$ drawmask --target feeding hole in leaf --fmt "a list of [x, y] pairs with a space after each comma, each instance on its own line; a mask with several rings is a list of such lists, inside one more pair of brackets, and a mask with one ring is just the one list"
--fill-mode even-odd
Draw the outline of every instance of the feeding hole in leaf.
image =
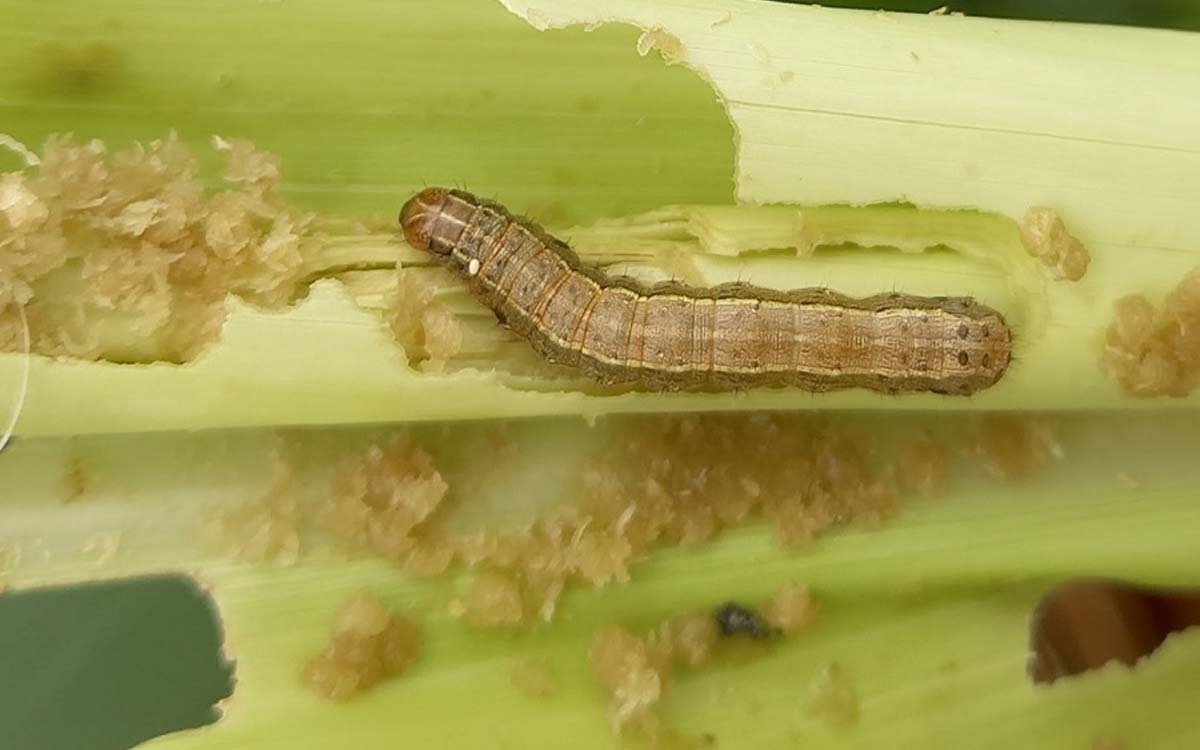
[[214, 705], [232, 692], [232, 667], [221, 654], [222, 631], [211, 601], [189, 577], [174, 575], [0, 593], [0, 719], [5, 746], [34, 750], [85, 747], [95, 750], [122, 750], [165, 733], [212, 723], [218, 718]]
[[1036, 608], [1031, 625], [1031, 648], [1029, 675], [1035, 683], [1052, 683], [1056, 680], [1100, 668], [1113, 661], [1132, 666], [1158, 649], [1170, 635], [1200, 625], [1200, 589], [1160, 589], [1104, 580], [1077, 580], [1060, 585], [1045, 596]]

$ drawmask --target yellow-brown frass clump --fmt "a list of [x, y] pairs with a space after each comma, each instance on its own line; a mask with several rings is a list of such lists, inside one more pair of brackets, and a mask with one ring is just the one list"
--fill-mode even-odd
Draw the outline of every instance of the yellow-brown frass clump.
[[[1051, 422], [1041, 417], [993, 416], [972, 419], [942, 436], [919, 431], [893, 443], [847, 426], [833, 428], [826, 419], [780, 415], [713, 415], [621, 418], [610, 433], [613, 440], [579, 463], [580, 503], [555, 507], [528, 524], [501, 531], [457, 529], [453, 508], [479, 493], [488, 475], [478, 465], [446, 469], [454, 479], [455, 503], [449, 503], [450, 485], [429, 454], [403, 436], [345, 459], [338, 469], [324, 521], [338, 539], [352, 547], [368, 549], [418, 575], [434, 575], [459, 565], [483, 571], [450, 609], [474, 627], [508, 628], [553, 620], [561, 593], [573, 583], [600, 587], [630, 578], [631, 567], [658, 545], [700, 545], [711, 540], [725, 527], [772, 519], [784, 544], [802, 544], [829, 527], [854, 521], [877, 522], [896, 512], [902, 491], [932, 497], [946, 492], [949, 438], [971, 459], [1002, 479], [1028, 478], [1062, 456]], [[802, 589], [782, 593], [767, 608], [781, 630], [799, 628], [813, 616]], [[487, 438], [498, 447], [495, 457], [515, 460], [516, 444], [499, 433]], [[660, 632], [658, 642], [679, 640]], [[251, 519], [272, 521], [260, 513]]]
[[654, 719], [651, 709], [663, 696], [666, 684], [668, 665], [667, 660], [652, 652], [645, 641], [624, 628], [616, 625], [610, 625], [600, 630], [593, 639], [590, 655], [590, 660], [593, 671], [611, 698], [609, 712], [614, 731], [619, 733], [625, 725], [636, 720], [648, 729], [653, 729]]
[[833, 728], [844, 729], [852, 726], [858, 722], [861, 708], [859, 695], [851, 675], [841, 664], [835, 662], [827, 665], [811, 680], [809, 687], [808, 710], [813, 714], [820, 717]]
[[326, 523], [339, 539], [352, 546], [370, 548], [382, 556], [402, 564], [412, 561], [427, 564], [429, 555], [418, 550], [422, 538], [418, 529], [445, 499], [448, 486], [436, 469], [430, 456], [404, 437], [398, 437], [386, 446], [371, 446], [364, 455], [348, 457], [338, 468], [332, 499], [326, 513]]
[[527, 658], [521, 660], [514, 665], [510, 673], [511, 682], [524, 696], [535, 699], [543, 699], [553, 695], [559, 690], [559, 683], [546, 659], [536, 658]]
[[659, 625], [651, 635], [651, 642], [655, 644], [658, 652], [669, 655], [673, 660], [685, 666], [696, 667], [703, 665], [711, 658], [720, 636], [718, 624], [711, 613], [696, 613], [672, 618]]
[[[366, 547], [418, 574], [437, 574], [456, 564], [486, 569], [475, 585], [489, 596], [469, 594], [455, 605], [460, 616], [474, 611], [507, 613], [466, 618], [474, 624], [502, 626], [553, 618], [558, 597], [572, 581], [596, 587], [629, 580], [631, 565], [648, 556], [653, 545], [698, 545], [710, 541], [724, 528], [764, 519], [774, 520], [784, 543], [801, 544], [828, 527], [857, 520], [873, 522], [895, 513], [902, 486], [927, 495], [942, 492], [945, 480], [944, 450], [930, 439], [922, 437], [917, 448], [880, 452], [873, 438], [830, 427], [824, 419], [761, 415], [622, 418], [609, 444], [579, 466], [581, 504], [557, 507], [525, 526], [503, 531], [453, 531], [443, 507], [450, 488], [428, 454], [405, 438], [345, 460], [339, 469], [325, 522], [338, 538], [356, 547]], [[481, 480], [455, 472], [455, 496], [464, 501]]]
[[461, 613], [472, 626], [487, 628], [520, 625], [524, 619], [524, 604], [521, 590], [512, 578], [496, 571], [485, 571], [474, 580], [465, 597], [454, 605], [455, 614]]
[[397, 285], [389, 300], [388, 322], [397, 341], [404, 349], [410, 365], [428, 371], [441, 371], [448, 360], [459, 352], [462, 347], [463, 335], [460, 323], [453, 313], [435, 299], [435, 286], [415, 277], [408, 269], [400, 268], [397, 272]]
[[947, 483], [947, 458], [945, 448], [926, 433], [921, 432], [912, 436], [900, 450], [897, 460], [897, 476], [901, 487], [927, 499], [940, 497], [945, 494]]
[[1187, 396], [1200, 384], [1200, 268], [1186, 275], [1176, 288], [1168, 294], [1161, 309], [1156, 309], [1144, 294], [1131, 295], [1118, 300], [1115, 307], [1115, 317], [1108, 329], [1102, 365], [1126, 393], [1136, 396]]
[[989, 415], [974, 419], [964, 443], [964, 450], [980, 462], [983, 468], [996, 477], [1007, 480], [1028, 479], [1055, 461], [1063, 459], [1062, 448], [1057, 437], [1053, 420], [1044, 416], [1008, 415]]
[[862, 446], [871, 445], [869, 438], [834, 429], [824, 419], [789, 415], [723, 415], [630, 419], [627, 440], [591, 468], [587, 476], [592, 515], [604, 522], [624, 518], [623, 534], [631, 543], [630, 557], [635, 560], [652, 541], [691, 545], [709, 541], [723, 528], [764, 516], [774, 521], [784, 544], [801, 544], [832, 525], [858, 520], [872, 522], [892, 515], [898, 508], [898, 487], [892, 463], [872, 459]]
[[298, 500], [299, 489], [292, 467], [277, 454], [272, 461], [272, 476], [268, 489], [257, 499], [222, 515], [218, 520], [218, 530], [221, 546], [239, 560], [252, 563], [269, 563], [286, 566], [296, 563], [301, 551], [300, 529], [301, 521]]
[[789, 584], [778, 591], [762, 608], [762, 617], [770, 625], [784, 634], [796, 633], [814, 624], [820, 617], [820, 609], [813, 599], [808, 587], [798, 584]]
[[[581, 470], [584, 500], [581, 506], [560, 509], [517, 531], [455, 535], [446, 539], [460, 562], [509, 571], [527, 599], [547, 620], [566, 580], [598, 586], [629, 579], [630, 566], [647, 556], [653, 544], [694, 545], [709, 542], [722, 528], [773, 517], [785, 543], [802, 543], [831, 525], [858, 520], [874, 521], [892, 514], [898, 506], [895, 460], [871, 458], [852, 435], [831, 429], [824, 420], [760, 415], [630, 418], [618, 429], [612, 446], [584, 463]], [[937, 448], [910, 458], [920, 482], [940, 487], [944, 471]]]
[[418, 627], [403, 615], [390, 613], [380, 601], [368, 593], [360, 592], [347, 599], [338, 610], [330, 639], [324, 650], [307, 665], [303, 678], [316, 692], [330, 699], [345, 699], [369, 689], [380, 681], [400, 674], [413, 665], [419, 655], [420, 637]]
[[1082, 243], [1068, 232], [1062, 219], [1053, 209], [1042, 207], [1031, 207], [1027, 211], [1021, 224], [1020, 231], [1022, 243], [1029, 254], [1040, 258], [1043, 264], [1050, 268], [1055, 278], [1076, 281], [1084, 277], [1090, 262], [1090, 255]]
[[[794, 634], [815, 622], [819, 612], [806, 587], [792, 584], [777, 591], [763, 608], [762, 630], [768, 630], [767, 625], [776, 628], [776, 632], [743, 632], [723, 634], [718, 614], [711, 611], [688, 613], [666, 619], [651, 629], [643, 638], [618, 625], [609, 625], [598, 631], [594, 637], [590, 655], [591, 665], [594, 673], [610, 697], [609, 712], [614, 731], [620, 733], [628, 726], [655, 737], [659, 728], [656, 707], [665, 696], [675, 669], [696, 670], [710, 662], [724, 644], [745, 643], [746, 636], [756, 641], [780, 635]], [[739, 608], [753, 618], [758, 619], [750, 610]]]
[[227, 156], [225, 191], [205, 192], [194, 154], [173, 136], [110, 154], [102, 141], [76, 143], [69, 135], [48, 138], [38, 165], [0, 177], [0, 351], [18, 349], [16, 304], [25, 306], [35, 353], [127, 362], [186, 361], [219, 337], [229, 293], [266, 308], [283, 306], [297, 294], [302, 259], [300, 245], [309, 220], [288, 210], [279, 194], [279, 161], [241, 140], [214, 138], [214, 147]]

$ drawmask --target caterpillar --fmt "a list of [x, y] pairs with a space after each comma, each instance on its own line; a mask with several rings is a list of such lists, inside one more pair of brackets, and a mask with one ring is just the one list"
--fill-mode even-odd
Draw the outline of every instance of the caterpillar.
[[546, 362], [570, 366], [597, 383], [657, 391], [718, 390], [789, 386], [815, 392], [860, 388], [891, 394], [927, 392], [968, 396], [997, 383], [1011, 360], [1012, 334], [1002, 314], [967, 297], [923, 297], [892, 292], [856, 299], [820, 287], [781, 291], [739, 282], [701, 288], [674, 282], [646, 285], [630, 278], [607, 275], [602, 269], [584, 263], [567, 245], [527, 219], [513, 215], [502, 206], [464, 191], [433, 187], [422, 190], [405, 203], [398, 218], [407, 244], [427, 253], [467, 281], [471, 294], [493, 311], [500, 323], [527, 341]]

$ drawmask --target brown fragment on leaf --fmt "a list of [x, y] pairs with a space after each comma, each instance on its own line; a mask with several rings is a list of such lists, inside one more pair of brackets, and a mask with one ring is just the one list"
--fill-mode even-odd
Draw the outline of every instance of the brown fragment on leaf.
[[88, 471], [83, 459], [76, 453], [72, 453], [67, 460], [59, 484], [61, 501], [65, 504], [73, 503], [82, 498], [88, 489]]
[[522, 592], [516, 581], [504, 574], [496, 571], [484, 571], [476, 577], [466, 594], [456, 607], [472, 626], [483, 628], [512, 627], [522, 624], [525, 618]]
[[666, 657], [692, 668], [701, 666], [711, 658], [720, 636], [719, 628], [715, 619], [708, 613], [696, 613], [674, 617], [664, 622], [654, 631], [653, 639]]
[[[333, 497], [325, 513], [325, 523], [337, 538], [353, 547], [367, 547], [384, 557], [404, 565], [418, 550], [420, 535], [419, 527], [429, 519], [446, 497], [448, 486], [434, 465], [431, 457], [404, 436], [398, 436], [385, 446], [371, 446], [365, 454], [347, 458], [338, 467], [334, 482]], [[428, 555], [428, 550], [418, 553]]]
[[275, 190], [282, 177], [282, 168], [280, 159], [274, 155], [260, 150], [252, 143], [244, 139], [213, 136], [212, 142], [215, 150], [229, 154], [224, 176], [225, 181], [246, 186], [254, 193], [263, 195]]
[[1050, 464], [1063, 458], [1063, 450], [1056, 433], [1056, 424], [1050, 417], [1038, 415], [1006, 415], [994, 414], [975, 418], [966, 438], [964, 450], [978, 461], [988, 472], [1001, 479], [1010, 480], [1029, 479]]
[[625, 582], [629, 579], [628, 566], [633, 557], [633, 549], [629, 539], [616, 529], [594, 530], [584, 527], [572, 552], [578, 560], [577, 567], [580, 575], [594, 586], [601, 587], [613, 581]]
[[[852, 522], [877, 523], [898, 511], [898, 466], [909, 465], [908, 484], [926, 492], [938, 491], [943, 479], [942, 449], [931, 441], [910, 452], [880, 453], [870, 435], [856, 435], [816, 418], [761, 414], [624, 418], [612, 441], [579, 466], [580, 505], [558, 507], [523, 527], [499, 531], [452, 531], [452, 518], [440, 510], [450, 489], [428, 455], [405, 440], [345, 461], [338, 472], [333, 499], [325, 517], [338, 539], [373, 550], [418, 575], [438, 574], [456, 565], [481, 566], [509, 578], [523, 602], [523, 623], [552, 620], [562, 591], [574, 582], [598, 587], [629, 580], [632, 566], [649, 555], [655, 545], [694, 545], [709, 541], [723, 529], [766, 518], [775, 521], [782, 542], [800, 544], [831, 527]], [[517, 453], [511, 438], [493, 436], [480, 450], [497, 460], [490, 467], [454, 472], [455, 497], [466, 498], [485, 484], [488, 474]]]
[[1082, 243], [1068, 232], [1060, 216], [1052, 209], [1044, 207], [1030, 207], [1023, 218], [1020, 228], [1022, 244], [1030, 255], [1040, 258], [1043, 264], [1051, 269], [1055, 278], [1077, 281], [1085, 275], [1090, 262], [1090, 255]]
[[272, 476], [267, 490], [255, 500], [222, 515], [218, 520], [222, 545], [232, 556], [241, 561], [256, 564], [268, 563], [281, 566], [292, 566], [298, 559], [301, 553], [299, 494], [299, 487], [290, 464], [277, 454], [272, 459]]
[[510, 679], [513, 685], [526, 697], [534, 699], [544, 699], [552, 696], [559, 691], [558, 681], [551, 669], [547, 660], [540, 658], [530, 658], [519, 660], [513, 667], [510, 673]]
[[681, 63], [685, 57], [686, 49], [682, 41], [676, 36], [660, 28], [655, 28], [643, 32], [637, 41], [636, 48], [639, 55], [644, 57], [656, 49], [666, 64], [673, 65]]
[[723, 528], [765, 516], [775, 520], [780, 538], [786, 544], [802, 544], [830, 526], [857, 520], [871, 522], [892, 516], [898, 507], [894, 467], [871, 462], [854, 437], [834, 429], [823, 419], [801, 416], [759, 414], [643, 418], [631, 419], [621, 444], [585, 468], [584, 478], [590, 508], [603, 508], [608, 517], [628, 513], [623, 534], [631, 540], [630, 560], [637, 559], [651, 542], [692, 545], [708, 542]]
[[[28, 304], [33, 296], [31, 282], [67, 262], [67, 248], [56, 218], [52, 218], [50, 207], [35, 191], [23, 173], [0, 174], [0, 260], [0, 309], [15, 307], [13, 303]], [[6, 313], [6, 320], [16, 316]]]
[[298, 295], [302, 258], [299, 247], [308, 231], [309, 217], [289, 211], [278, 191], [280, 176], [277, 159], [260, 151], [247, 141], [216, 139], [217, 148], [228, 153], [227, 177], [235, 186], [217, 193], [206, 193], [193, 152], [173, 135], [110, 154], [100, 140], [79, 144], [69, 136], [51, 135], [36, 166], [0, 177], [0, 350], [14, 351], [13, 322], [16, 302], [27, 308], [35, 353], [122, 362], [189, 361], [220, 337], [230, 293], [259, 306], [280, 308]]
[[943, 496], [946, 491], [947, 458], [945, 448], [926, 433], [922, 432], [915, 435], [904, 444], [897, 458], [897, 471], [900, 484], [904, 489], [911, 491], [927, 499], [931, 499]]
[[762, 616], [765, 621], [785, 635], [796, 633], [816, 623], [820, 618], [820, 609], [814, 601], [807, 586], [792, 583], [785, 586], [775, 593], [772, 597], [762, 608]]
[[847, 729], [857, 724], [860, 714], [860, 700], [857, 689], [850, 675], [844, 667], [838, 663], [834, 662], [825, 666], [810, 682], [809, 689], [808, 710], [813, 714], [820, 717], [830, 726], [837, 729]]
[[527, 611], [535, 613], [539, 619], [547, 623], [552, 621], [556, 612], [558, 601], [565, 587], [565, 581], [561, 576], [554, 573], [542, 573], [527, 570], [523, 576], [523, 592]]
[[392, 613], [376, 598], [367, 592], [359, 592], [348, 598], [339, 608], [329, 641], [321, 653], [309, 662], [304, 671], [304, 681], [321, 696], [336, 700], [343, 700], [365, 691], [385, 679], [401, 674], [414, 664], [419, 655], [420, 635], [417, 625], [401, 614]]
[[667, 666], [653, 659], [645, 641], [624, 628], [616, 625], [609, 625], [598, 632], [593, 640], [590, 655], [592, 670], [610, 695], [609, 716], [615, 733], [620, 733], [623, 727], [633, 721], [650, 718], [652, 709], [663, 697], [665, 686], [664, 674]]
[[455, 560], [455, 551], [441, 531], [424, 529], [419, 531], [415, 536], [416, 543], [403, 561], [404, 570], [412, 576], [425, 578], [438, 576], [448, 570]]
[[[682, 614], [663, 620], [641, 637], [620, 625], [610, 624], [595, 633], [590, 653], [590, 660], [593, 672], [609, 696], [609, 713], [614, 733], [621, 734], [629, 727], [653, 739], [660, 736], [661, 729], [657, 710], [678, 668], [693, 672], [702, 668], [724, 647], [734, 647], [736, 638], [723, 637], [717, 617], [712, 610]], [[818, 611], [806, 587], [792, 584], [778, 590], [763, 610], [783, 635], [795, 633], [815, 621]]]
[[448, 360], [461, 351], [463, 336], [461, 326], [454, 314], [436, 300], [434, 288], [407, 269], [401, 268], [397, 270], [397, 283], [388, 303], [388, 323], [396, 340], [404, 350], [410, 364], [425, 371], [438, 372], [443, 370]]
[[1116, 380], [1126, 394], [1141, 397], [1169, 396], [1182, 398], [1193, 392], [1200, 382], [1200, 267], [1188, 273], [1167, 296], [1161, 308], [1156, 309], [1145, 295], [1139, 294], [1123, 297], [1115, 304], [1115, 316], [1107, 331], [1101, 367]]

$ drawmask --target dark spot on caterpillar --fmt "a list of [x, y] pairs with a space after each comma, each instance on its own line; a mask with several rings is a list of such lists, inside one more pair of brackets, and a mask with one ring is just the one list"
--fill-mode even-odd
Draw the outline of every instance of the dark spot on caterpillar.
[[988, 353], [984, 353], [981, 360], [982, 366], [986, 368], [990, 366], [990, 356]]
[[723, 636], [747, 635], [756, 640], [763, 639], [776, 635], [779, 631], [763, 620], [760, 615], [748, 608], [730, 601], [722, 606], [715, 612], [715, 617], [719, 630]]
[[965, 351], [960, 351], [957, 356], [958, 361], [960, 365], [965, 366], [969, 363], [969, 354]]
[[958, 336], [962, 339], [966, 339], [969, 334], [969, 329], [966, 324], [962, 324], [957, 330]]

